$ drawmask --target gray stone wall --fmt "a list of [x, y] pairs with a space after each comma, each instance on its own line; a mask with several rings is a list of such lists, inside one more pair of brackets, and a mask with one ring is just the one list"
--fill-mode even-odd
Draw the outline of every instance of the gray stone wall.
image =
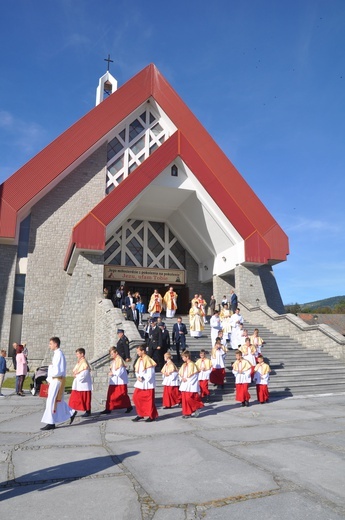
[[187, 281], [187, 285], [189, 289], [189, 299], [193, 298], [195, 294], [202, 294], [207, 303], [208, 303], [213, 290], [212, 282], [203, 283], [199, 281], [199, 268], [197, 263], [186, 250], [186, 261]]
[[280, 314], [285, 312], [285, 311], [277, 284], [274, 276], [272, 267], [267, 265], [263, 266], [246, 266], [240, 265], [235, 268], [236, 292], [239, 299], [248, 301], [252, 305], [267, 305]]
[[80, 254], [69, 283], [66, 289], [64, 299], [62, 304], [53, 329], [53, 334], [59, 336], [64, 346], [64, 351], [68, 365], [71, 369], [75, 364], [76, 357], [74, 351], [78, 348], [85, 348], [89, 358], [94, 357], [95, 308], [95, 302], [97, 297], [101, 300], [103, 287], [103, 255], [86, 255]]
[[235, 290], [235, 276], [232, 274], [223, 276], [219, 276], [215, 275], [213, 278], [213, 293], [215, 297], [216, 301], [216, 309], [220, 309], [221, 302], [225, 294], [229, 300], [231, 290]]
[[[31, 359], [43, 359], [46, 350], [49, 337], [57, 333], [56, 326], [62, 332], [61, 322], [57, 322], [60, 312], [67, 315], [66, 292], [72, 293], [76, 281], [63, 270], [64, 260], [73, 226], [105, 196], [105, 186], [106, 144], [97, 150], [32, 208], [29, 248], [24, 307], [22, 336], [27, 340]], [[103, 280], [98, 288], [101, 295], [103, 288]], [[76, 277], [84, 275], [76, 273]], [[80, 262], [84, 265], [85, 258]]]
[[267, 328], [279, 336], [287, 336], [295, 340], [308, 349], [312, 350], [321, 349], [333, 357], [345, 362], [345, 338], [339, 333], [327, 325], [308, 325], [300, 318], [292, 314], [279, 314], [266, 305], [258, 306], [253, 306], [245, 300], [241, 300], [240, 305], [241, 313], [245, 320], [256, 325], [259, 324]]
[[[11, 320], [14, 289], [14, 284], [17, 253], [17, 246], [0, 245], [0, 343], [1, 349], [5, 349], [7, 353], [10, 345], [10, 330]], [[14, 340], [19, 342], [21, 338], [17, 338]], [[9, 353], [11, 354], [11, 348]]]

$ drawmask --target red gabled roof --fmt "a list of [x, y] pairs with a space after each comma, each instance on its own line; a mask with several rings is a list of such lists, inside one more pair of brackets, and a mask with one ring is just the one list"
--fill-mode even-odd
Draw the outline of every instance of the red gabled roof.
[[[0, 237], [14, 237], [15, 233], [17, 213], [60, 175], [125, 118], [151, 96], [165, 112], [178, 129], [178, 133], [167, 141], [110, 194], [102, 201], [74, 228], [71, 243], [75, 243], [76, 247], [88, 249], [99, 249], [90, 245], [95, 240], [90, 235], [90, 227], [84, 235], [83, 230], [87, 222], [94, 222], [94, 229], [97, 246], [104, 243], [104, 236], [100, 242], [100, 229], [114, 218], [114, 206], [111, 202], [115, 195], [119, 201], [125, 192], [131, 201], [138, 186], [143, 190], [152, 180], [149, 169], [153, 164], [157, 168], [172, 161], [178, 154], [186, 162], [205, 188], [245, 241], [245, 256], [247, 262], [265, 262], [269, 260], [284, 261], [288, 252], [288, 238], [243, 178], [193, 114], [152, 63], [93, 109], [43, 150], [3, 184], [0, 203]], [[169, 161], [171, 154], [176, 156]]]
[[[106, 231], [107, 225], [123, 211], [131, 201], [137, 197], [162, 171], [178, 157], [182, 159], [203, 186], [208, 185], [208, 192], [235, 228], [241, 226], [244, 236], [246, 262], [266, 263], [272, 259], [272, 249], [266, 239], [257, 232], [253, 223], [249, 221], [235, 201], [229, 199], [224, 192], [224, 188], [220, 181], [212, 176], [212, 172], [181, 132], [177, 131], [149, 157], [114, 190], [105, 198], [74, 227], [68, 250], [65, 259], [65, 269], [66, 269], [74, 247], [78, 249], [85, 249], [102, 251], [105, 249]], [[211, 177], [213, 183], [208, 183]]]

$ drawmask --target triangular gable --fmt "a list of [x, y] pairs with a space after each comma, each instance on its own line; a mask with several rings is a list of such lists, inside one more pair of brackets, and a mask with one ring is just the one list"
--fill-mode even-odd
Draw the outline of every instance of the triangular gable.
[[189, 167], [203, 187], [207, 189], [213, 199], [236, 229], [238, 225], [245, 233], [244, 240], [245, 241], [246, 262], [265, 263], [272, 261], [282, 260], [282, 258], [273, 258], [271, 249], [264, 237], [259, 234], [254, 225], [250, 222], [236, 203], [225, 197], [223, 187], [219, 180], [212, 177], [212, 173], [208, 167], [181, 132], [177, 131], [149, 157], [128, 177], [114, 190], [105, 198], [74, 227], [65, 260], [65, 268], [66, 270], [73, 251], [78, 250], [104, 251], [107, 226], [126, 208], [128, 204], [139, 196], [162, 171], [178, 157]]
[[[247, 243], [246, 252], [246, 261], [264, 262], [285, 260], [288, 253], [288, 238], [249, 186], [222, 151], [181, 99], [152, 63], [144, 69], [62, 134], [3, 184], [0, 205], [0, 237], [14, 238], [16, 226], [16, 214], [52, 184], [80, 158], [84, 155], [141, 104], [152, 97], [180, 131], [174, 136], [170, 138], [94, 209], [88, 219], [100, 212], [105, 211], [110, 219], [111, 210], [107, 213], [107, 207], [111, 205], [112, 193], [116, 193], [119, 201], [119, 194], [126, 191], [136, 178], [136, 185], [146, 187], [149, 182], [149, 175], [145, 177], [146, 165], [159, 160], [165, 162], [167, 158], [163, 156], [180, 136], [181, 142], [174, 153], [193, 165], [192, 171], [198, 174], [201, 183]], [[257, 242], [248, 238], [254, 234], [260, 237], [260, 253], [255, 251]], [[75, 227], [71, 241], [73, 243], [82, 226], [82, 222]], [[133, 193], [129, 190], [128, 197], [133, 198]]]

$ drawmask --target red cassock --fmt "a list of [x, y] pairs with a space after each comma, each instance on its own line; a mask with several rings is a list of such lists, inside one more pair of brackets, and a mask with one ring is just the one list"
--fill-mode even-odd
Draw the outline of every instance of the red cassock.
[[210, 392], [208, 386], [208, 380], [199, 380], [200, 392], [200, 396], [203, 397], [210, 395]]
[[237, 384], [236, 385], [236, 401], [244, 402], [245, 401], [249, 401], [250, 397], [248, 390], [249, 383], [239, 383]]
[[82, 391], [72, 390], [70, 395], [69, 402], [69, 406], [73, 409], [77, 411], [90, 411], [91, 409], [91, 397], [92, 393], [89, 389], [89, 391]]
[[201, 400], [200, 396], [198, 392], [189, 392], [183, 391], [182, 393], [181, 391], [182, 397], [182, 414], [185, 415], [190, 415], [198, 409], [204, 407], [204, 403]]
[[169, 407], [169, 408], [177, 404], [181, 403], [182, 400], [181, 393], [178, 386], [164, 386], [163, 395], [163, 406]]
[[269, 398], [269, 396], [268, 385], [264, 385], [258, 384], [256, 386], [257, 395], [257, 399], [258, 399], [260, 403], [266, 402]]
[[127, 385], [125, 384], [123, 385], [109, 385], [108, 389], [106, 405], [106, 409], [109, 410], [127, 408], [131, 407], [130, 399], [127, 392]]
[[218, 385], [222, 385], [224, 384], [225, 374], [225, 368], [212, 368], [210, 375], [210, 382], [213, 384]]
[[144, 390], [136, 388], [135, 387], [132, 399], [134, 404], [136, 408], [137, 415], [141, 417], [149, 417], [152, 419], [156, 419], [158, 416], [158, 412], [155, 405], [155, 390], [153, 389]]

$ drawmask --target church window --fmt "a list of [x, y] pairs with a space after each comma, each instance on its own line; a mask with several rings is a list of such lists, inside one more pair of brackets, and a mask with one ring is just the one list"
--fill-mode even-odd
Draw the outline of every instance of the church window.
[[15, 314], [23, 314], [23, 313], [25, 286], [26, 275], [24, 274], [16, 274], [15, 277], [14, 295], [13, 300], [13, 306], [12, 313]]
[[107, 152], [107, 170], [106, 193], [110, 193], [114, 187], [116, 187], [164, 142], [169, 135], [168, 131], [169, 123], [164, 116], [156, 116], [150, 104], [140, 115], [135, 116], [123, 123], [124, 127], [109, 141]]
[[171, 231], [166, 223], [151, 221], [143, 221], [135, 219], [128, 219], [112, 236], [107, 242], [104, 257], [106, 265], [117, 265], [143, 267], [156, 267], [162, 269], [185, 269], [185, 250]]
[[144, 136], [138, 140], [131, 148], [131, 151], [136, 155], [144, 148], [145, 144], [145, 136]]
[[163, 129], [158, 122], [156, 125], [152, 127], [152, 131], [155, 136], [158, 136], [163, 130]]
[[155, 142], [154, 145], [150, 147], [150, 152], [149, 150], [150, 156], [158, 147], [158, 146]]
[[20, 225], [18, 245], [17, 253], [17, 257], [20, 258], [25, 258], [28, 256], [29, 240], [30, 227], [31, 217], [31, 213], [27, 218], [22, 221]]
[[124, 158], [122, 154], [116, 161], [115, 161], [109, 169], [109, 172], [113, 175], [114, 175], [122, 169], [123, 167]]
[[129, 126], [129, 141], [131, 142], [137, 135], [141, 133], [144, 129], [143, 125], [140, 123], [138, 119], [135, 119]]
[[120, 142], [116, 136], [115, 138], [111, 140], [108, 144], [107, 153], [107, 160], [109, 161], [123, 149], [123, 145]]

